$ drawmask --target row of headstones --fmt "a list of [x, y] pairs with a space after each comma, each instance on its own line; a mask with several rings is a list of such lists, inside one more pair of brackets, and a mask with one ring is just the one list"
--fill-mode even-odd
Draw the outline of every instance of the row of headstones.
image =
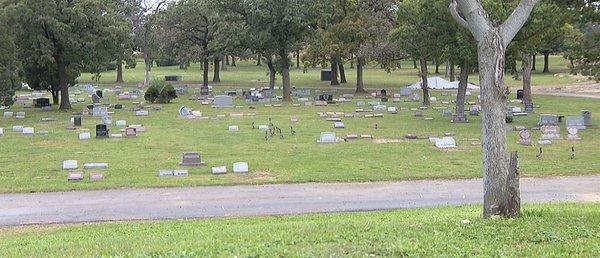
[[[79, 168], [77, 160], [64, 160], [62, 166], [63, 170], [71, 171], [68, 176], [68, 181], [80, 181], [84, 179], [84, 173], [75, 171]], [[88, 170], [95, 169], [93, 170], [102, 169], [108, 169], [109, 166], [108, 163], [85, 163], [83, 166], [84, 169]], [[105, 176], [101, 173], [91, 173], [89, 177], [90, 181], [95, 181], [102, 180]]]
[[[123, 133], [109, 134], [109, 130], [105, 124], [97, 124], [96, 127], [96, 138], [100, 139], [105, 138], [123, 138]], [[138, 132], [144, 132], [146, 128], [142, 125], [131, 125], [123, 129], [126, 137], [136, 137], [138, 134]], [[80, 132], [78, 135], [79, 140], [87, 140], [91, 139], [91, 132]]]
[[17, 119], [25, 119], [26, 115], [26, 112], [20, 111], [18, 112], [6, 111], [3, 113], [3, 117], [6, 118], [11, 118], [13, 117]]
[[[21, 125], [15, 125], [12, 127], [12, 131], [18, 133], [19, 133], [25, 136], [31, 136], [35, 135], [35, 131], [34, 127], [25, 127]], [[43, 135], [47, 135], [48, 133], [48, 131], [40, 131], [36, 134]], [[4, 128], [0, 128], [0, 137], [5, 135]]]
[[[448, 149], [457, 147], [455, 139], [452, 137], [443, 137], [441, 138], [433, 137], [428, 139], [434, 143], [437, 148], [442, 149]], [[322, 132], [318, 141], [316, 142], [323, 144], [327, 144], [340, 142], [342, 139], [336, 136], [335, 132]], [[361, 138], [367, 138], [371, 139], [374, 137], [371, 135], [349, 135], [344, 139], [349, 140]]]
[[[182, 162], [179, 164], [182, 166], [194, 167], [195, 166], [204, 166], [206, 163], [202, 159], [200, 153], [194, 152], [187, 152], [182, 154]], [[178, 176], [187, 176], [187, 170], [160, 170], [158, 174], [159, 177]], [[245, 173], [249, 172], [249, 166], [247, 162], [237, 162], [233, 164], [233, 173]], [[212, 167], [212, 174], [222, 174], [227, 173], [227, 167], [223, 166]]]

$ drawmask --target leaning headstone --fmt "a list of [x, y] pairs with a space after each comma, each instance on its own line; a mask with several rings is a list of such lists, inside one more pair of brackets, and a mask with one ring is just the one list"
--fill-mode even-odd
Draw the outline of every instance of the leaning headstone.
[[227, 169], [226, 166], [218, 166], [216, 167], [212, 167], [212, 174], [225, 174], [227, 173]]
[[334, 132], [322, 132], [318, 141], [318, 143], [326, 144], [329, 143], [335, 143], [337, 142], [337, 138]]
[[187, 152], [182, 154], [182, 162], [179, 164], [182, 166], [200, 166], [204, 165], [204, 162], [202, 162], [200, 153], [191, 152]]
[[531, 138], [532, 140], [532, 135], [530, 130], [521, 130], [519, 133], [520, 141], [519, 139], [519, 144], [523, 145], [527, 145], [528, 146], [532, 144]]
[[77, 160], [64, 160], [63, 163], [62, 168], [65, 170], [71, 170], [76, 169], [78, 168], [78, 164]]
[[100, 97], [95, 93], [93, 94], [92, 95], [92, 101], [95, 105], [96, 104], [100, 103]]
[[245, 173], [249, 172], [249, 167], [247, 162], [237, 162], [233, 164], [233, 172], [236, 173]]
[[571, 140], [572, 141], [577, 140], [581, 140], [580, 136], [578, 134], [579, 129], [576, 127], [568, 127], [567, 130], [568, 134], [567, 136], [567, 140]]
[[84, 164], [84, 169], [108, 169], [109, 165], [108, 163], [88, 163]]
[[440, 149], [445, 149], [454, 148], [458, 147], [456, 145], [455, 139], [452, 137], [444, 137], [442, 138], [436, 138], [435, 141], [435, 146]]

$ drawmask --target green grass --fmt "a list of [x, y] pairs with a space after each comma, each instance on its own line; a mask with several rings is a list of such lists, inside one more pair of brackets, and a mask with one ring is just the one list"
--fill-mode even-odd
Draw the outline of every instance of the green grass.
[[[116, 110], [112, 120], [126, 119], [129, 124], [144, 124], [148, 131], [135, 138], [79, 141], [76, 132], [65, 129], [72, 114], [64, 112], [43, 112], [38, 109], [27, 109], [27, 119], [21, 120], [0, 118], [0, 127], [5, 127], [5, 136], [0, 138], [0, 193], [15, 192], [59, 191], [132, 187], [140, 188], [151, 187], [312, 182], [381, 181], [387, 180], [476, 178], [482, 176], [482, 154], [480, 146], [472, 145], [481, 136], [480, 117], [472, 117], [470, 124], [452, 124], [437, 111], [432, 109], [425, 111], [425, 116], [434, 117], [433, 122], [413, 117], [413, 111], [401, 111], [397, 115], [385, 114], [383, 118], [345, 118], [346, 129], [332, 129], [333, 124], [317, 117], [318, 111], [341, 111], [354, 113], [355, 102], [337, 106], [319, 107], [294, 107], [286, 103], [281, 107], [266, 107], [255, 104], [256, 110], [251, 110], [246, 103], [237, 102], [246, 107], [239, 109], [213, 109], [182, 97], [172, 104], [164, 105], [161, 111], [150, 111], [150, 117], [134, 117], [130, 102], [120, 101], [127, 106], [125, 110]], [[544, 148], [543, 160], [536, 159], [537, 148], [518, 145], [518, 132], [509, 132], [509, 148], [520, 152], [520, 164], [523, 176], [538, 176], [592, 174], [600, 172], [599, 126], [580, 131], [583, 140], [578, 142], [560, 140]], [[376, 144], [368, 139], [330, 145], [316, 144], [320, 132], [334, 131], [340, 136], [352, 133], [373, 135], [378, 138], [401, 139], [407, 134], [442, 136], [446, 132], [454, 132], [459, 149], [446, 151], [437, 150], [428, 140], [403, 140], [399, 143]], [[594, 115], [600, 113], [600, 101], [561, 97], [536, 96], [537, 112], [579, 115], [581, 109], [590, 109]], [[67, 172], [61, 170], [62, 160], [77, 159], [79, 163], [108, 162], [111, 168], [103, 172], [106, 178], [99, 182], [67, 182]], [[161, 169], [175, 169], [180, 167], [181, 153], [187, 151], [201, 152], [208, 166], [190, 169], [190, 176], [183, 178], [157, 178], [156, 173]], [[228, 115], [232, 112], [256, 113], [257, 117], [232, 118], [191, 121], [178, 118], [178, 108], [184, 105], [202, 111], [205, 116]], [[267, 124], [269, 116], [287, 134], [285, 139], [264, 140], [264, 133], [251, 129], [251, 123]], [[209, 167], [227, 165], [231, 171], [231, 163], [240, 161], [249, 162], [251, 172], [246, 175], [232, 174], [217, 176], [211, 174]], [[12, 125], [35, 126], [36, 131], [46, 130], [51, 133], [46, 136], [25, 137], [11, 131]], [[516, 117], [513, 125], [535, 126], [539, 118], [537, 114], [526, 117]], [[83, 117], [83, 128], [94, 130], [94, 126], [101, 122], [101, 118]], [[293, 127], [298, 133], [294, 136], [288, 135], [291, 116], [298, 116], [301, 122]], [[409, 108], [417, 107], [419, 103], [404, 102], [387, 104]], [[452, 96], [434, 92], [439, 101], [451, 100]], [[240, 125], [240, 132], [232, 133], [227, 131], [228, 125]], [[577, 157], [573, 160], [569, 159], [571, 146], [576, 147]], [[42, 117], [57, 117], [57, 122], [40, 122]], [[81, 111], [82, 105], [78, 104], [73, 109]], [[534, 132], [534, 139], [539, 138], [539, 132]], [[474, 102], [476, 93], [468, 99]], [[564, 138], [566, 133], [563, 124], [562, 133]], [[434, 106], [451, 106], [438, 103]], [[376, 123], [380, 129], [374, 129]]]
[[[412, 62], [406, 60], [402, 65], [402, 69], [395, 70], [390, 73], [374, 65], [368, 66], [365, 71], [365, 88], [396, 88], [412, 84], [420, 80], [417, 69], [413, 69]], [[241, 87], [250, 87], [265, 86], [268, 82], [268, 71], [266, 66], [257, 67], [252, 61], [239, 61], [237, 67], [229, 67], [221, 73], [221, 83], [211, 83], [212, 85], [224, 87], [230, 86]], [[550, 73], [542, 74], [543, 57], [538, 57], [538, 70], [533, 72], [532, 82], [533, 86], [546, 85], [567, 85], [587, 80], [578, 76], [570, 76], [567, 67], [567, 61], [560, 56], [550, 56]], [[165, 75], [179, 75], [183, 76], [184, 83], [200, 83], [202, 74], [199, 64], [193, 63], [188, 70], [181, 70], [178, 66], [170, 67], [153, 67], [152, 76], [163, 79]], [[319, 81], [319, 74], [320, 68], [313, 68], [304, 73], [302, 69], [290, 69], [291, 84], [300, 87], [329, 87], [329, 83]], [[124, 69], [124, 78], [127, 85], [134, 85], [144, 80], [144, 64], [140, 61], [135, 69]], [[346, 66], [347, 79], [349, 83], [340, 87], [356, 88], [356, 69], [351, 69], [349, 62]], [[101, 74], [99, 83], [113, 85], [116, 79], [116, 71], [110, 71]], [[506, 76], [506, 84], [512, 86], [520, 86], [523, 82], [515, 80], [510, 76]], [[78, 79], [82, 83], [94, 82], [91, 74], [84, 74]], [[477, 74], [471, 74], [470, 82], [477, 83], [479, 78]], [[430, 65], [429, 69], [431, 76], [435, 76], [435, 67]], [[441, 65], [439, 73], [445, 73], [445, 65]], [[212, 69], [210, 79], [212, 79]], [[457, 68], [457, 77], [459, 71]], [[277, 82], [280, 83], [280, 77]]]
[[487, 220], [481, 219], [481, 208], [476, 206], [436, 208], [374, 212], [344, 213], [272, 217], [153, 222], [126, 222], [80, 225], [32, 226], [0, 229], [0, 257], [80, 257], [103, 256], [136, 257], [357, 257], [374, 256], [397, 257], [600, 257], [600, 204], [553, 204], [549, 205], [525, 205], [522, 218]]

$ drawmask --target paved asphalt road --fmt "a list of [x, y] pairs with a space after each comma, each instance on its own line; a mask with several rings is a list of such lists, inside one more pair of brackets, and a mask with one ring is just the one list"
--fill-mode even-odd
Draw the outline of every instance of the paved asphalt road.
[[[10, 226], [28, 224], [72, 223], [111, 221], [176, 219], [241, 216], [251, 216], [349, 211], [377, 210], [469, 204], [482, 203], [482, 179], [472, 179], [470, 180], [433, 180], [365, 183], [320, 183], [243, 186], [225, 186], [182, 188], [128, 189], [47, 193], [9, 194], [0, 195], [0, 226]], [[600, 202], [600, 175], [589, 176], [542, 178], [525, 178], [521, 180], [522, 200], [527, 203], [564, 202]]]

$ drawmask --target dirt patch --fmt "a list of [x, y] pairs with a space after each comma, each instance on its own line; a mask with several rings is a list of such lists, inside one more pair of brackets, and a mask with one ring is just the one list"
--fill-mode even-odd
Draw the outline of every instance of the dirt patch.
[[257, 171], [257, 172], [251, 174], [253, 180], [266, 180], [275, 179], [276, 177], [276, 176], [269, 172], [265, 171]]
[[590, 82], [584, 83], [571, 85], [559, 86], [541, 86], [531, 87], [534, 93], [550, 95], [559, 96], [578, 97], [589, 98], [600, 99], [600, 83]]

